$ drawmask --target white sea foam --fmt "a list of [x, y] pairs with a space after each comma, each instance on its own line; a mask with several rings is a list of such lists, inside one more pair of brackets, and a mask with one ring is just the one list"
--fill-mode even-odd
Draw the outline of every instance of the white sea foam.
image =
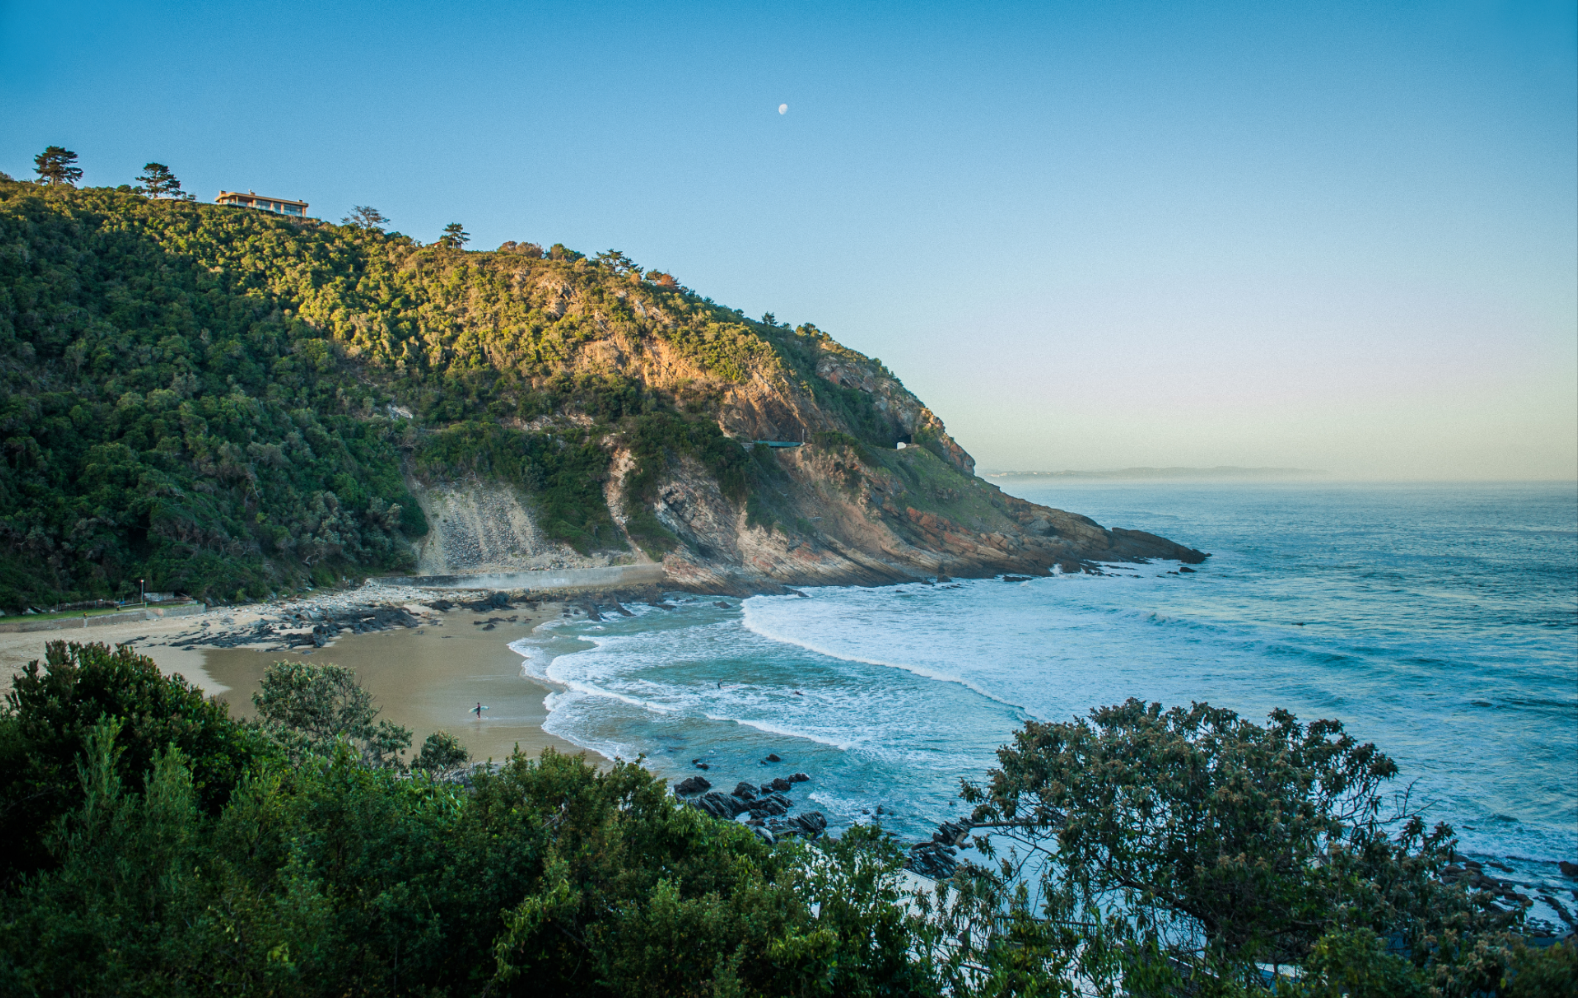
[[742, 718], [708, 713], [704, 715], [707, 720], [728, 724], [742, 725], [769, 734], [793, 738], [818, 744], [845, 751], [855, 750], [860, 747], [856, 741], [819, 736], [784, 726]]
[[[1560, 532], [1486, 533], [1485, 518], [1519, 512], [1518, 497], [1496, 493], [1453, 521], [1457, 491], [1437, 490], [1423, 515], [1393, 515], [1386, 496], [1324, 499], [1268, 490], [1198, 494], [1168, 521], [1147, 520], [1132, 491], [1114, 490], [1116, 509], [1085, 506], [1088, 497], [1041, 497], [1054, 504], [1089, 509], [1100, 519], [1176, 535], [1180, 524], [1207, 531], [1186, 541], [1217, 552], [1196, 574], [1170, 575], [1174, 564], [1116, 567], [1108, 575], [1056, 575], [1021, 585], [979, 579], [953, 587], [809, 590], [812, 599], [755, 598], [724, 612], [704, 600], [603, 622], [595, 634], [572, 622], [547, 632], [522, 669], [555, 685], [548, 727], [553, 733], [612, 755], [648, 751], [653, 769], [677, 776], [704, 754], [724, 780], [757, 776], [760, 757], [774, 749], [814, 776], [816, 800], [852, 819], [872, 801], [903, 800], [905, 817], [884, 824], [903, 834], [927, 834], [924, 821], [948, 816], [959, 777], [978, 779], [994, 764], [992, 753], [1026, 717], [1065, 718], [1133, 696], [1170, 705], [1205, 699], [1257, 719], [1276, 706], [1308, 719], [1333, 716], [1389, 753], [1436, 803], [1431, 816], [1453, 822], [1467, 851], [1549, 860], [1578, 850], [1578, 796], [1569, 760], [1578, 746], [1573, 680], [1578, 664], [1570, 639], [1573, 551], [1551, 553], [1551, 543], [1573, 544], [1570, 522]], [[1176, 488], [1146, 502], [1182, 502]], [[1550, 506], [1570, 521], [1569, 496]]]
[[524, 675], [539, 682], [552, 682], [547, 675], [547, 667], [551, 659], [545, 648], [531, 638], [523, 638], [509, 643], [509, 649], [522, 657], [522, 671]]
[[883, 746], [884, 732], [869, 729], [863, 732], [861, 737], [839, 737], [829, 734], [814, 734], [796, 726], [743, 718], [721, 718], [708, 715], [710, 719], [731, 722], [771, 735], [819, 744], [847, 752], [855, 752], [892, 762], [904, 761], [905, 754]]
[[753, 614], [752, 603], [757, 600], [778, 599], [782, 597], [753, 597], [744, 602], [744, 626], [754, 633], [769, 640], [798, 647], [816, 654], [847, 661], [887, 668], [899, 669], [935, 681], [960, 685], [979, 695], [1013, 708], [1023, 709], [1021, 705], [998, 695], [967, 678], [932, 667], [912, 662], [895, 661], [860, 655], [800, 636], [787, 634], [760, 619], [760, 613]]
[[621, 759], [631, 762], [635, 762], [642, 753], [641, 748], [632, 742], [616, 739], [595, 737], [583, 731], [580, 725], [565, 712], [552, 713], [542, 726], [542, 730], [580, 747], [597, 753], [609, 759]]

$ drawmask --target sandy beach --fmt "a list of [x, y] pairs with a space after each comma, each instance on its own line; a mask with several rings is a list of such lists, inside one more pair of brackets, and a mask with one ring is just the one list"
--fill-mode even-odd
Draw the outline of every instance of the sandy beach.
[[[252, 716], [251, 696], [267, 666], [276, 661], [328, 662], [352, 668], [382, 710], [381, 717], [413, 730], [413, 755], [429, 733], [442, 729], [459, 738], [477, 761], [506, 758], [517, 746], [531, 757], [548, 748], [579, 755], [584, 749], [541, 730], [549, 714], [543, 702], [551, 690], [522, 674], [521, 659], [507, 645], [564, 612], [564, 604], [545, 602], [536, 606], [478, 613], [460, 607], [438, 612], [417, 601], [458, 600], [475, 595], [451, 591], [371, 593], [359, 590], [236, 608], [213, 608], [203, 615], [91, 627], [0, 634], [0, 692], [9, 692], [14, 675], [33, 659], [43, 660], [47, 643], [54, 641], [129, 644], [154, 660], [167, 675], [181, 675], [209, 695], [225, 701], [237, 716]], [[176, 646], [171, 643], [234, 634], [280, 618], [282, 613], [358, 605], [401, 606], [418, 614], [422, 626], [358, 634], [342, 633], [325, 647], [283, 649], [275, 639], [232, 647]], [[478, 703], [485, 705], [480, 720], [473, 710]], [[604, 762], [595, 752], [587, 757]]]
[[[131, 642], [141, 651], [152, 656], [166, 674], [179, 674], [211, 696], [223, 692], [225, 687], [217, 685], [204, 669], [204, 650], [166, 647], [163, 643], [192, 629], [210, 615], [187, 617], [138, 621], [86, 628], [68, 626], [53, 630], [0, 633], [0, 694], [10, 693], [13, 677], [31, 660], [44, 660], [46, 645], [51, 642], [102, 643], [112, 646]], [[256, 618], [257, 614], [247, 611], [235, 615]]]

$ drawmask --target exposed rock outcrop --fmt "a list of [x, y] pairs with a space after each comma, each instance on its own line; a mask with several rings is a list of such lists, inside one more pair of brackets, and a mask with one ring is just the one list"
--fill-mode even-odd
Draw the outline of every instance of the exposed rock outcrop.
[[924, 446], [893, 450], [814, 441], [798, 448], [775, 450], [768, 456], [782, 476], [770, 489], [770, 522], [753, 521], [747, 510], [733, 508], [698, 467], [681, 465], [661, 491], [655, 512], [682, 542], [663, 562], [671, 581], [697, 591], [738, 592], [777, 585], [878, 584], [935, 576], [983, 576], [1007, 571], [1041, 576], [1054, 571], [1095, 571], [1097, 563], [1171, 559], [1198, 565], [1207, 555], [1146, 532], [1104, 527], [1089, 518], [1037, 505], [1005, 494]]
[[[636, 281], [614, 285], [614, 294], [640, 319], [635, 327], [607, 323], [598, 305], [554, 272], [525, 269], [517, 279], [517, 291], [551, 316], [578, 313], [604, 333], [587, 338], [564, 362], [577, 376], [633, 378], [654, 391], [699, 400], [725, 433], [754, 450], [748, 495], [723, 488], [697, 457], [670, 452], [661, 482], [638, 475], [628, 440], [611, 431], [600, 440], [612, 457], [602, 491], [612, 520], [632, 541], [627, 551], [583, 554], [546, 540], [534, 521], [530, 497], [502, 485], [477, 483], [411, 483], [433, 530], [419, 547], [421, 575], [463, 574], [593, 566], [661, 556], [670, 584], [698, 591], [737, 594], [794, 585], [879, 584], [927, 577], [1096, 571], [1098, 563], [1166, 559], [1198, 564], [1207, 555], [1148, 533], [1102, 526], [1089, 518], [1025, 502], [974, 476], [975, 461], [948, 433], [942, 421], [883, 366], [812, 328], [755, 324], [755, 347], [736, 346], [727, 374], [666, 337], [679, 321], [669, 301]], [[533, 434], [589, 429], [594, 421], [571, 408], [529, 420], [506, 419], [504, 424]], [[630, 524], [638, 512], [673, 536], [672, 551], [633, 543]], [[641, 495], [632, 494], [630, 481], [641, 480]]]
[[427, 485], [415, 480], [408, 483], [429, 522], [429, 533], [415, 544], [418, 561], [416, 574], [426, 576], [463, 575], [565, 568], [599, 567], [615, 560], [611, 554], [580, 555], [567, 545], [548, 540], [539, 529], [521, 491], [508, 484], [475, 480]]

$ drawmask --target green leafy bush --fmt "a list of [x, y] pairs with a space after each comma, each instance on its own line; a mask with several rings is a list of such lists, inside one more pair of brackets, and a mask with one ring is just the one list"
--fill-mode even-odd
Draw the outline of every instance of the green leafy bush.
[[456, 737], [444, 731], [435, 731], [428, 736], [412, 765], [412, 769], [430, 772], [441, 772], [458, 768], [467, 765], [471, 760], [470, 753]]
[[40, 834], [82, 803], [82, 790], [76, 778], [76, 766], [86, 749], [89, 733], [107, 717], [119, 721], [114, 738], [118, 778], [139, 789], [156, 755], [172, 745], [182, 752], [197, 807], [214, 814], [225, 804], [253, 759], [266, 752], [266, 743], [254, 732], [231, 720], [224, 705], [208, 700], [181, 677], [164, 677], [154, 662], [122, 645], [49, 643], [43, 669], [36, 660], [16, 676], [0, 717], [0, 844], [0, 884], [47, 864]]
[[[683, 806], [643, 768], [618, 761], [606, 770], [549, 751], [536, 761], [514, 754], [498, 771], [478, 770], [469, 788], [369, 765], [337, 732], [369, 723], [367, 704], [332, 670], [277, 675], [260, 699], [269, 723], [310, 735], [316, 748], [291, 759], [263, 753], [218, 811], [202, 806], [190, 754], [172, 746], [155, 752], [128, 780], [127, 718], [107, 712], [82, 731], [77, 771], [54, 778], [73, 787], [74, 805], [59, 823], [8, 830], [7, 847], [28, 836], [49, 851], [49, 867], [0, 891], [0, 991], [7, 994], [522, 995], [556, 994], [937, 995], [930, 968], [910, 952], [914, 924], [892, 879], [902, 856], [889, 840], [869, 829], [826, 844], [768, 847], [748, 829]], [[186, 687], [172, 682], [166, 697], [180, 697]]]
[[[1356, 993], [1415, 994], [1422, 981], [1433, 980], [1449, 994], [1470, 993], [1485, 982], [1484, 955], [1504, 958], [1512, 917], [1438, 878], [1456, 846], [1449, 827], [1431, 828], [1383, 793], [1398, 767], [1372, 744], [1358, 742], [1331, 719], [1302, 724], [1286, 710], [1274, 710], [1264, 726], [1203, 703], [1169, 709], [1132, 699], [1073, 722], [1028, 722], [998, 754], [1000, 764], [984, 786], [966, 782], [963, 791], [981, 825], [1002, 830], [984, 851], [999, 858], [999, 870], [976, 870], [976, 891], [1028, 916], [1032, 910], [1024, 884], [1035, 884], [1043, 945], [1088, 978], [1121, 981], [1132, 990], [1179, 988], [1207, 978], [1225, 995], [1261, 987], [1263, 965], [1308, 966], [1314, 981], [1329, 981], [1334, 993], [1367, 981]], [[1392, 959], [1378, 939], [1394, 938], [1412, 961]]]
[[358, 749], [364, 761], [371, 766], [404, 769], [402, 754], [411, 745], [411, 730], [377, 718], [380, 712], [351, 669], [336, 665], [281, 661], [268, 666], [252, 699], [264, 732], [296, 759], [313, 752], [327, 754], [342, 740]]

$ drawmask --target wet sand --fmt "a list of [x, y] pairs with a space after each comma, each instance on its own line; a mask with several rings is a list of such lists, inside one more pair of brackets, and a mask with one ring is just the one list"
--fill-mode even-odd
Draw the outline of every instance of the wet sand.
[[[516, 747], [533, 758], [549, 746], [562, 753], [581, 754], [586, 750], [541, 730], [548, 715], [543, 699], [552, 691], [522, 674], [522, 659], [506, 646], [512, 641], [528, 635], [536, 624], [557, 614], [545, 607], [538, 611], [510, 612], [519, 622], [498, 624], [492, 632], [473, 625], [474, 614], [456, 611], [444, 615], [444, 623], [419, 629], [342, 636], [325, 648], [309, 651], [271, 651], [242, 648], [203, 651], [205, 673], [227, 689], [220, 695], [238, 716], [253, 716], [251, 698], [266, 667], [276, 661], [332, 663], [353, 669], [382, 712], [380, 717], [413, 730], [412, 755], [432, 731], [444, 730], [458, 738], [478, 761], [506, 759]], [[478, 702], [486, 706], [480, 721], [472, 711]], [[586, 752], [589, 761], [605, 762], [597, 753]]]

